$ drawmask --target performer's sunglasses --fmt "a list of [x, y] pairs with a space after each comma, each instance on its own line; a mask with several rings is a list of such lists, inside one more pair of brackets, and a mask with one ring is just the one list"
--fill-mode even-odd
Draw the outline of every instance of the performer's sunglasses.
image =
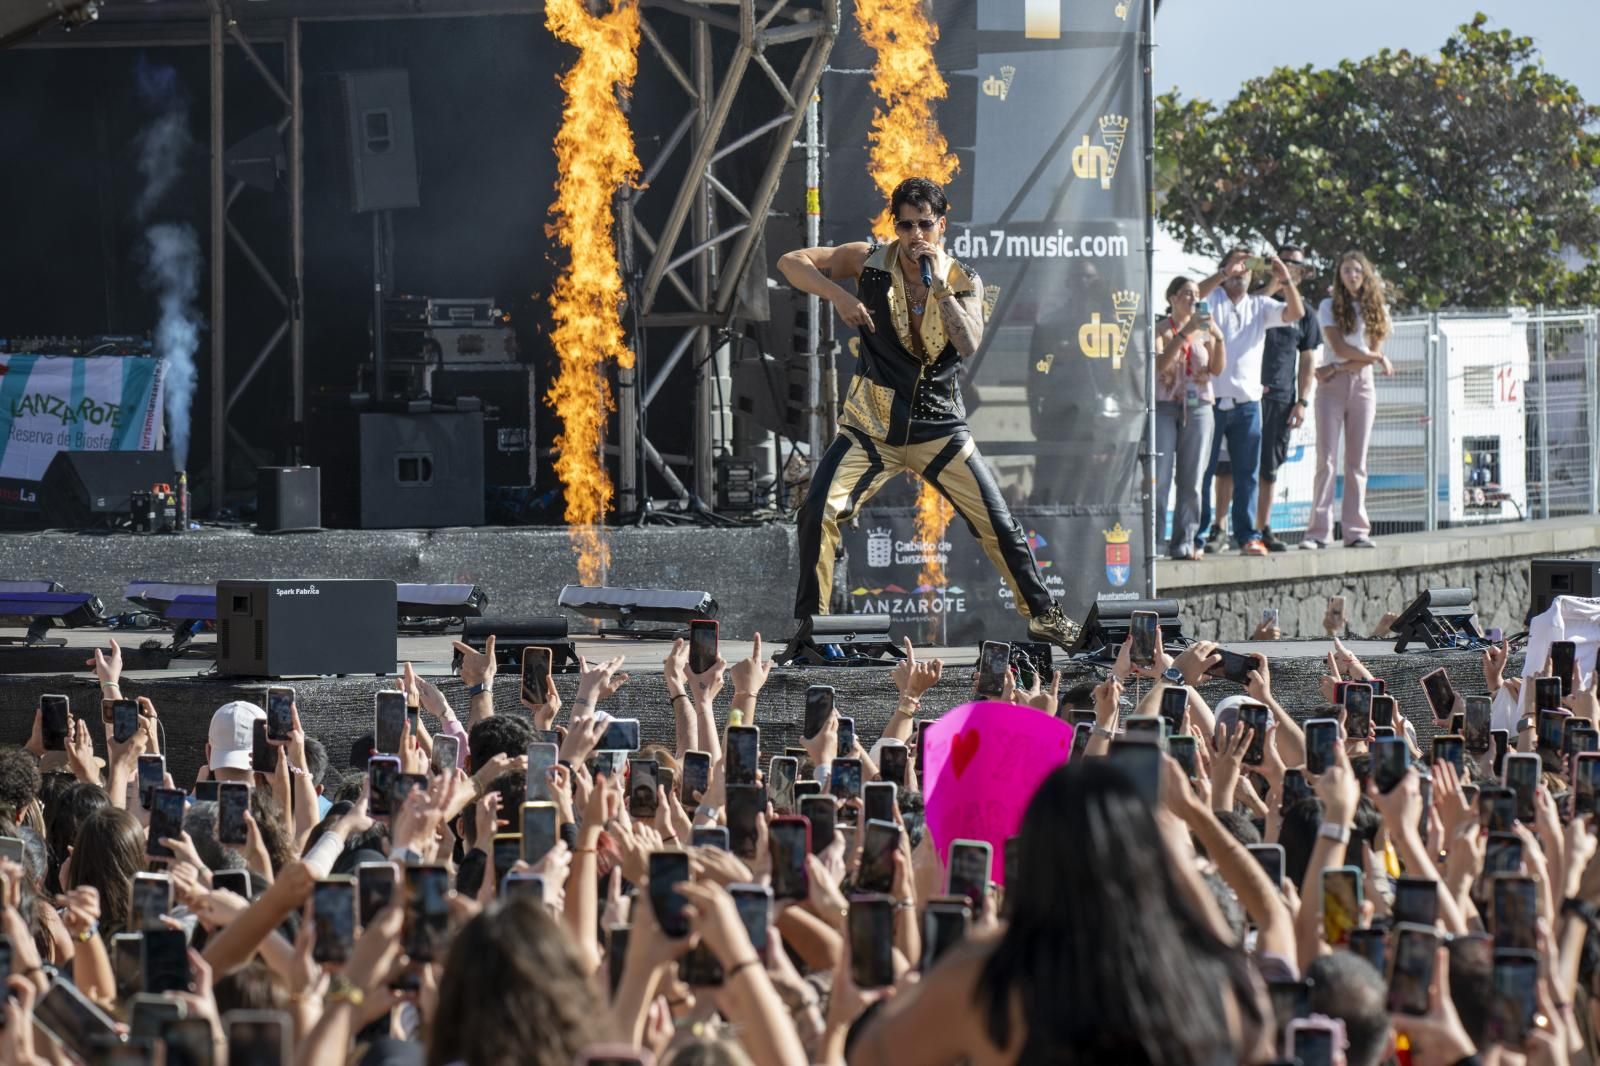
[[923, 232], [930, 232], [938, 225], [939, 219], [919, 218], [915, 219], [898, 219], [895, 223], [895, 229], [899, 232], [907, 232], [917, 227]]

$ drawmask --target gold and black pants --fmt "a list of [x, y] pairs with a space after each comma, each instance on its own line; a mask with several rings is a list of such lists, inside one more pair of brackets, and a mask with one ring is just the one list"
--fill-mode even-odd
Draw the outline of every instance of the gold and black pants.
[[1028, 618], [1046, 612], [1054, 602], [1043, 581], [1023, 531], [1009, 511], [997, 483], [966, 428], [925, 442], [894, 446], [851, 426], [843, 426], [820, 462], [797, 518], [800, 578], [795, 609], [796, 617], [827, 613], [839, 540], [839, 523], [853, 518], [890, 477], [908, 470], [916, 472], [950, 502], [1012, 590], [1019, 612]]

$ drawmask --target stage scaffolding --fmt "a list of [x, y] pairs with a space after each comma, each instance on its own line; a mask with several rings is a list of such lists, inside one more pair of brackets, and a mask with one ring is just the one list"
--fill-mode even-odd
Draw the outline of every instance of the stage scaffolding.
[[[677, 186], [646, 187], [620, 196], [619, 248], [627, 275], [631, 340], [639, 356], [635, 370], [620, 373], [616, 443], [620, 511], [649, 512], [646, 470], [655, 468], [679, 500], [703, 515], [714, 497], [713, 444], [729, 417], [726, 390], [717, 386], [729, 356], [718, 347], [738, 324], [740, 286], [758, 250], [784, 165], [797, 147], [809, 153], [808, 203], [816, 204], [816, 89], [838, 29], [837, 0], [720, 0], [642, 0], [641, 70], [681, 89], [688, 106], [674, 130], [634, 130], [637, 144], [656, 138], [660, 148], [645, 164], [644, 187], [666, 167], [680, 147], [689, 154], [683, 181]], [[102, 3], [98, 21], [72, 31], [49, 27], [20, 47], [205, 47], [209, 52], [210, 249], [210, 432], [206, 483], [213, 513], [227, 500], [227, 453], [237, 447], [256, 465], [267, 461], [230, 421], [229, 415], [248, 384], [275, 359], [289, 359], [295, 441], [304, 440], [304, 113], [301, 94], [300, 41], [304, 22], [523, 15], [543, 18], [542, 0], [150, 0], [138, 4]], [[289, 258], [287, 276], [275, 276], [254, 249], [264, 237], [243, 234], [228, 213], [247, 185], [227, 176], [226, 68], [242, 57], [284, 106], [275, 131], [285, 139]], [[283, 308], [283, 318], [235, 381], [227, 376], [227, 252], [231, 243], [271, 298]], [[694, 380], [694, 444], [685, 484], [649, 437], [647, 411], [686, 357]], [[749, 78], [765, 79], [783, 102], [780, 112], [733, 136], [728, 132], [736, 98]], [[820, 441], [821, 355], [813, 342], [808, 353], [811, 445]], [[636, 211], [643, 197], [671, 199], [664, 222], [653, 233]], [[263, 44], [283, 47], [282, 68], [274, 70], [256, 49]], [[753, 169], [758, 178], [742, 185], [728, 175]], [[819, 310], [812, 299], [813, 334]], [[668, 44], [686, 38], [687, 50]]]

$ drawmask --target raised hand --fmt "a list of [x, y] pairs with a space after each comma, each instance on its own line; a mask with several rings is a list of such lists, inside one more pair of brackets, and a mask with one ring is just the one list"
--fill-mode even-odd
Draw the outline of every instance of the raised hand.
[[109, 653], [96, 648], [91, 658], [85, 661], [85, 666], [92, 668], [100, 685], [119, 686], [123, 663], [122, 653], [118, 642], [113, 638], [108, 638]]
[[753, 697], [759, 694], [766, 683], [775, 662], [772, 658], [763, 659], [762, 636], [758, 631], [754, 636], [751, 654], [745, 659], [738, 662], [732, 667], [731, 674], [735, 695]]
[[480, 685], [492, 689], [497, 670], [497, 661], [495, 657], [495, 637], [492, 633], [486, 640], [484, 652], [479, 652], [463, 642], [455, 640], [452, 644], [453, 649], [461, 658], [459, 673], [462, 683], [470, 687]]
[[[580, 708], [586, 706], [591, 710], [599, 702], [613, 696], [630, 679], [627, 673], [618, 673], [625, 659], [620, 655], [590, 667], [586, 659], [580, 657], [580, 678], [576, 700]], [[574, 717], [579, 713], [575, 708]]]
[[915, 649], [910, 638], [905, 637], [902, 645], [905, 655], [892, 670], [891, 679], [901, 695], [916, 700], [940, 681], [944, 664], [941, 659], [918, 661], [915, 654]]

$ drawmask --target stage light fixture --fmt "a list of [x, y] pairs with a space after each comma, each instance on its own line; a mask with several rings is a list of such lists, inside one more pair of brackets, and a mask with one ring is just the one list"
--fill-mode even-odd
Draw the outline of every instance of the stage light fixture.
[[10, 0], [0, 7], [0, 47], [5, 47], [19, 42], [55, 22], [70, 30], [97, 19], [99, 15], [99, 0]]
[[[602, 634], [654, 639], [674, 639], [687, 636], [688, 623], [696, 620], [716, 618], [719, 604], [708, 592], [659, 589], [569, 585], [562, 588], [557, 604], [592, 620], [617, 622], [617, 626], [600, 628]], [[664, 627], [646, 627], [638, 624], [647, 622], [662, 623]]]
[[46, 636], [52, 626], [75, 628], [97, 625], [105, 620], [103, 601], [91, 594], [61, 591], [61, 586], [53, 582], [17, 582], [18, 585], [31, 586], [28, 590], [0, 591], [0, 619], [15, 621], [27, 620], [28, 626], [24, 638], [0, 637], [0, 644], [30, 646], [65, 646], [66, 640]]
[[1395, 654], [1403, 653], [1410, 642], [1422, 642], [1431, 650], [1481, 647], [1488, 642], [1479, 628], [1473, 606], [1474, 594], [1471, 588], [1431, 588], [1423, 591], [1400, 615], [1391, 625], [1390, 632], [1396, 635]]

